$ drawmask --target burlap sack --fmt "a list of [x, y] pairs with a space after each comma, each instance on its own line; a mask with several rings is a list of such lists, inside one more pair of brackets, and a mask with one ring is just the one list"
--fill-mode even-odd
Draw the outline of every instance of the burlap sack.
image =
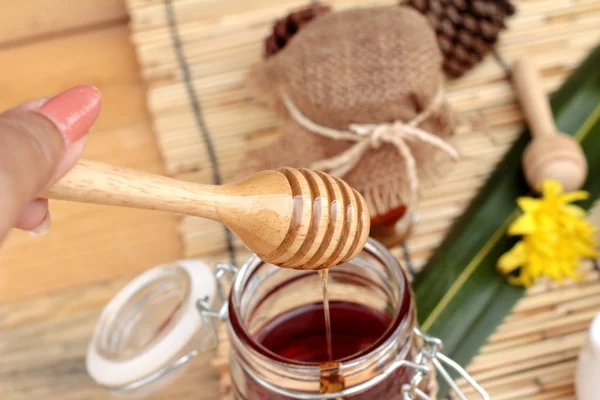
[[[316, 162], [336, 156], [354, 146], [355, 142], [328, 138], [307, 130], [292, 119], [283, 102], [286, 95], [304, 116], [319, 125], [344, 131], [352, 124], [374, 124], [411, 121], [431, 105], [443, 89], [442, 58], [434, 34], [424, 17], [412, 9], [403, 7], [386, 7], [353, 10], [331, 13], [318, 17], [295, 35], [284, 49], [255, 68], [250, 75], [249, 84], [254, 94], [287, 120], [280, 140], [271, 145], [249, 153], [243, 165], [243, 173], [247, 175], [260, 170], [284, 166], [309, 168]], [[395, 145], [384, 142], [370, 147], [351, 170], [341, 177], [362, 193], [368, 203], [372, 217], [381, 215], [410, 201], [411, 189], [408, 181], [405, 161]], [[416, 162], [420, 186], [426, 184], [444, 168], [442, 164], [450, 157], [433, 145], [417, 140], [405, 140]], [[442, 105], [436, 107], [418, 128], [443, 138], [452, 134], [448, 110]]]

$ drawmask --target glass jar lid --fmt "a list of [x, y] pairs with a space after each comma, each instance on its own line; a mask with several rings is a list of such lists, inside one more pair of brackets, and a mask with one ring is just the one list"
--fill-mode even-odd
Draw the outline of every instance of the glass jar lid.
[[157, 390], [172, 373], [200, 352], [215, 348], [217, 340], [216, 327], [212, 321], [207, 321], [205, 313], [199, 312], [199, 307], [214, 308], [219, 300], [217, 281], [210, 267], [199, 260], [183, 260], [153, 268], [139, 275], [122, 289], [109, 303], [102, 312], [88, 348], [86, 364], [90, 376], [99, 384], [109, 389], [115, 394], [129, 394], [143, 390]]

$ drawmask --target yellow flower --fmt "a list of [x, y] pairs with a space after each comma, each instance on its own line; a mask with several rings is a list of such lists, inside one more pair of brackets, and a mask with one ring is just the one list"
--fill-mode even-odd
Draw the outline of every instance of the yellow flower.
[[583, 191], [563, 193], [561, 184], [554, 180], [547, 180], [542, 183], [543, 193], [541, 198], [520, 197], [517, 202], [523, 214], [508, 227], [508, 236], [522, 236], [521, 240], [515, 244], [513, 248], [500, 257], [498, 261], [498, 268], [501, 273], [506, 275], [520, 268], [517, 275], [508, 277], [510, 284], [529, 286], [540, 277], [545, 276], [558, 281], [568, 278], [577, 279], [581, 277], [577, 271], [580, 258], [597, 258], [594, 227], [585, 220], [586, 212], [581, 208], [570, 203], [588, 198], [589, 194]]

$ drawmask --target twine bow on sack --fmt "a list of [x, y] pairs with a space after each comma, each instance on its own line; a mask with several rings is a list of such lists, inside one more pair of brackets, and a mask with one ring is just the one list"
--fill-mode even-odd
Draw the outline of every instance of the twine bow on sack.
[[300, 111], [288, 96], [283, 96], [283, 102], [294, 121], [307, 130], [331, 139], [352, 141], [357, 143], [337, 156], [312, 163], [311, 168], [316, 169], [328, 170], [331, 175], [342, 177], [355, 167], [365, 153], [371, 148], [379, 148], [382, 143], [389, 143], [395, 146], [404, 161], [407, 172], [412, 197], [411, 202], [415, 200], [419, 184], [416, 162], [411, 150], [407, 143], [411, 140], [418, 140], [432, 145], [446, 152], [452, 159], [457, 160], [460, 156], [455, 148], [437, 136], [417, 127], [424, 121], [443, 103], [443, 92], [440, 90], [427, 109], [408, 122], [396, 121], [390, 123], [370, 124], [351, 124], [347, 130], [338, 130], [321, 125], [311, 120]]

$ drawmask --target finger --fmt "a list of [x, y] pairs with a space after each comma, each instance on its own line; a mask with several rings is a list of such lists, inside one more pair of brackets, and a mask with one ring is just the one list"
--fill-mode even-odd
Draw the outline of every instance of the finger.
[[[50, 228], [48, 203], [48, 199], [36, 199], [28, 203], [23, 209], [20, 216], [15, 225], [16, 228], [25, 230], [35, 236], [42, 236], [48, 233]], [[58, 165], [54, 175], [44, 190], [50, 188], [64, 176], [75, 164], [83, 152], [87, 136], [85, 136], [71, 146], [67, 150], [65, 155]]]
[[41, 98], [23, 104], [17, 107], [17, 108], [21, 109], [30, 110], [36, 110], [38, 109], [46, 103], [49, 99], [50, 98]]
[[[47, 234], [50, 230], [51, 220], [49, 213], [48, 199], [39, 198], [28, 203], [23, 209], [15, 227], [26, 231], [33, 236], [42, 236]], [[46, 188], [47, 189], [53, 185], [65, 175], [82, 155], [87, 137], [87, 135], [66, 149], [66, 153], [59, 165], [56, 172]], [[29, 110], [37, 110], [47, 102], [51, 98], [41, 98], [23, 104], [17, 107], [20, 109]]]
[[74, 165], [81, 156], [84, 150], [87, 139], [87, 135], [77, 141], [67, 148], [66, 152], [63, 158], [60, 162], [53, 176], [48, 184], [44, 189], [44, 191], [48, 189], [58, 182]]
[[[34, 231], [44, 222], [49, 212], [48, 205], [48, 200], [39, 198], [27, 203], [23, 209], [15, 225], [16, 228], [22, 229], [28, 231]], [[45, 232], [37, 232], [39, 236]]]
[[[44, 236], [50, 231], [50, 217], [47, 199], [39, 198], [28, 203], [24, 208], [15, 226], [16, 228], [28, 231], [31, 236]], [[67, 149], [66, 153], [59, 165], [56, 172], [45, 189], [52, 187], [59, 180], [69, 171], [80, 157], [83, 152], [87, 136], [84, 137]]]
[[[61, 179], [74, 165], [81, 156], [85, 147], [85, 144], [87, 140], [87, 135], [86, 135], [71, 146], [72, 147], [67, 148], [67, 152], [57, 168], [57, 170], [53, 177], [45, 189], [49, 188]], [[46, 97], [34, 100], [23, 104], [17, 107], [18, 109], [31, 110], [37, 110], [51, 99]]]
[[23, 208], [45, 190], [51, 180], [58, 172], [58, 168], [65, 156], [77, 153], [83, 144], [77, 144], [75, 153], [70, 152], [73, 143], [77, 143], [87, 132], [99, 113], [101, 98], [99, 92], [94, 88], [86, 86], [70, 89], [51, 99], [36, 110], [14, 109], [0, 115], [0, 205], [0, 240], [17, 221]]

